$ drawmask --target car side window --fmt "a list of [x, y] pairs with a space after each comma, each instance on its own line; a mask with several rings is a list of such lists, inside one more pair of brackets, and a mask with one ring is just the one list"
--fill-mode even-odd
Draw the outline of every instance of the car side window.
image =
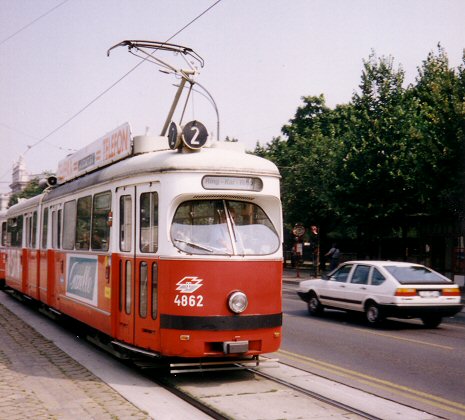
[[374, 268], [373, 271], [371, 280], [371, 284], [377, 286], [375, 285], [380, 285], [385, 282], [385, 277], [377, 270], [379, 269]]
[[355, 269], [351, 279], [351, 283], [355, 284], [359, 284], [363, 285], [368, 284], [369, 275], [370, 269], [370, 267], [365, 265], [358, 265]]
[[344, 266], [340, 268], [331, 275], [330, 280], [336, 281], [339, 282], [346, 282], [349, 274], [352, 268], [352, 265], [344, 265]]

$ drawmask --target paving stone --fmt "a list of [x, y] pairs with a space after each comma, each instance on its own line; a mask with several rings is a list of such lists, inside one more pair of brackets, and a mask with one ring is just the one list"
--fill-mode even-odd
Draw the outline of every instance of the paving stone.
[[6, 308], [0, 304], [0, 420], [33, 419], [67, 420], [84, 419], [106, 420], [129, 419], [149, 419], [150, 417], [125, 399], [118, 393], [58, 348], [50, 341], [43, 337]]

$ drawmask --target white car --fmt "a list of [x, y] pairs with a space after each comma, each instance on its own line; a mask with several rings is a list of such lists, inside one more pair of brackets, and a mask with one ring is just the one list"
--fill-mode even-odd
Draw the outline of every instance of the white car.
[[459, 287], [446, 277], [422, 265], [404, 262], [382, 261], [349, 261], [342, 264], [328, 275], [321, 278], [302, 281], [297, 292], [301, 299], [308, 303], [308, 310], [311, 315], [320, 315], [326, 307], [351, 311], [365, 312], [367, 322], [373, 325], [380, 323], [385, 317], [410, 318], [421, 318], [425, 326], [433, 328], [438, 326], [441, 322], [443, 317], [452, 317], [463, 308]]

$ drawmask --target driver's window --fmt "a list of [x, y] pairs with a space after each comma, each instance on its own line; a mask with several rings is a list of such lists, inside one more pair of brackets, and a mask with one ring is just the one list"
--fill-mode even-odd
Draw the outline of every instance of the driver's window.
[[176, 209], [171, 228], [171, 238], [175, 247], [184, 252], [191, 254], [229, 255], [267, 255], [277, 251], [280, 245], [279, 235], [264, 210], [254, 203], [231, 200], [193, 200], [184, 202]]
[[346, 282], [350, 272], [352, 268], [352, 265], [344, 265], [333, 273], [329, 279], [335, 281], [340, 282]]

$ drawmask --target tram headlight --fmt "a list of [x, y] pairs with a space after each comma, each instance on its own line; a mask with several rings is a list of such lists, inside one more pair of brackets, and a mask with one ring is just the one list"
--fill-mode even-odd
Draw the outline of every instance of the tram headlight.
[[244, 293], [240, 291], [237, 291], [232, 293], [229, 297], [228, 302], [230, 310], [235, 313], [242, 313], [247, 307], [248, 303], [248, 299], [245, 293]]

